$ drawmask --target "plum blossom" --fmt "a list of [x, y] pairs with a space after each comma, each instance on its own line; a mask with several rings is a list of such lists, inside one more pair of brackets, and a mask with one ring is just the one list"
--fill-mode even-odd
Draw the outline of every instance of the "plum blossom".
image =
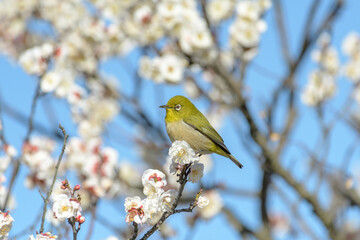
[[110, 147], [103, 147], [100, 138], [80, 139], [82, 138], [71, 138], [68, 143], [66, 164], [69, 169], [77, 169], [77, 173], [83, 181], [83, 188], [90, 192], [92, 194], [98, 197], [103, 197], [108, 196], [109, 193], [117, 195], [119, 191], [118, 185], [113, 182], [117, 176], [116, 170], [118, 167], [118, 151]]
[[12, 227], [12, 222], [14, 222], [14, 220], [10, 214], [9, 215], [9, 211], [7, 212], [1, 212], [0, 210], [0, 239], [2, 239], [6, 238], [9, 234], [10, 231]]
[[350, 32], [346, 37], [343, 42], [342, 47], [342, 51], [348, 56], [353, 56], [357, 54], [357, 53], [360, 49], [360, 35], [356, 32]]
[[42, 78], [40, 86], [43, 92], [49, 92], [54, 91], [59, 84], [61, 80], [60, 75], [55, 72], [47, 72]]
[[230, 39], [229, 39], [231, 48], [235, 51], [242, 55], [242, 60], [248, 61], [252, 59], [257, 53], [257, 46], [259, 45], [260, 39], [261, 34], [266, 30], [267, 26], [265, 22], [261, 18], [264, 11], [268, 9], [271, 5], [269, 0], [264, 1], [262, 0], [253, 1], [247, 0], [239, 1], [236, 6], [236, 17], [232, 24], [230, 25], [229, 30]]
[[64, 98], [68, 96], [71, 93], [72, 89], [78, 87], [75, 83], [75, 75], [73, 71], [71, 69], [67, 68], [58, 68], [60, 69], [56, 69], [46, 72], [48, 73], [45, 73], [41, 80], [40, 86], [42, 91], [46, 93], [55, 91], [54, 92], [57, 97]]
[[[17, 155], [17, 151], [15, 147], [11, 145], [7, 144], [5, 144], [4, 147], [4, 152], [10, 157], [15, 157]], [[1, 131], [1, 127], [0, 129]]]
[[196, 156], [195, 152], [190, 146], [187, 142], [183, 141], [174, 141], [172, 145], [169, 150], [169, 155], [173, 162], [176, 163], [183, 165], [191, 163], [198, 161], [198, 157]]
[[312, 53], [312, 58], [315, 62], [319, 64], [320, 68], [324, 71], [335, 77], [336, 76], [340, 66], [340, 62], [338, 57], [338, 53], [334, 47], [330, 46], [331, 37], [328, 33], [323, 33], [319, 38], [317, 42], [317, 45], [319, 49], [315, 49]]
[[54, 213], [54, 216], [61, 221], [62, 221], [69, 218], [76, 217], [81, 214], [80, 213], [82, 209], [81, 208], [80, 202], [76, 199], [70, 198], [68, 195], [64, 194], [60, 194], [53, 197], [52, 198], [53, 202], [53, 206], [52, 209]]
[[24, 69], [27, 73], [31, 74], [35, 74], [39, 75], [44, 73], [46, 71], [49, 59], [53, 52], [53, 46], [48, 43], [43, 44], [43, 45], [28, 49], [28, 50], [24, 51], [20, 57], [19, 58], [19, 63]]
[[143, 193], [147, 196], [153, 196], [157, 194], [158, 192], [162, 192], [163, 187], [167, 185], [167, 180], [166, 182], [165, 174], [158, 170], [151, 169], [147, 169], [144, 173], [142, 177], [142, 183], [144, 187]]
[[203, 208], [205, 207], [209, 204], [209, 200], [208, 198], [203, 196], [199, 196], [198, 200], [197, 201], [197, 205], [199, 208]]
[[162, 211], [162, 212], [169, 211], [170, 211], [171, 208], [173, 204], [178, 193], [176, 190], [172, 189], [169, 190], [161, 194], [160, 197], [159, 202], [160, 200], [160, 207]]
[[141, 198], [137, 196], [133, 197], [127, 197], [125, 200], [124, 207], [125, 205], [125, 210], [128, 214], [126, 216], [125, 221], [129, 223], [134, 221], [135, 222], [139, 224], [145, 223], [147, 219], [147, 217], [145, 213], [144, 212], [143, 200], [141, 200]]
[[232, 0], [211, 0], [207, 5], [207, 12], [209, 16], [210, 21], [216, 23], [229, 17], [230, 17], [231, 14], [234, 6], [234, 1]]
[[154, 82], [159, 83], [167, 82], [172, 83], [178, 83], [182, 80], [186, 63], [185, 60], [173, 54], [165, 54], [160, 57], [156, 57], [152, 59], [146, 56], [140, 59], [140, 63], [139, 72], [140, 76], [148, 79], [152, 79]]
[[55, 166], [55, 160], [52, 156], [56, 146], [55, 142], [51, 139], [43, 137], [32, 137], [28, 142], [24, 143], [23, 148], [23, 160], [25, 164], [29, 167], [30, 171], [26, 179], [25, 185], [29, 188], [32, 188], [38, 185], [43, 188], [48, 187], [51, 181], [53, 174], [53, 170]]
[[184, 67], [184, 61], [180, 58], [175, 55], [165, 54], [167, 55], [162, 56], [160, 61], [159, 64], [159, 72], [164, 80], [171, 83], [177, 83], [181, 81], [183, 77]]
[[[220, 195], [218, 191], [214, 190], [210, 190], [212, 191], [208, 191], [203, 194], [203, 197], [208, 199], [209, 203], [198, 210], [201, 217], [205, 219], [209, 219], [213, 217], [218, 214], [221, 210], [223, 206], [222, 200]], [[200, 200], [206, 202], [205, 198]]]
[[319, 104], [325, 100], [331, 97], [335, 94], [336, 90], [336, 86], [331, 75], [328, 74], [320, 71], [315, 71], [310, 74], [309, 81], [304, 90], [301, 97], [302, 97], [302, 101], [307, 105], [311, 106], [315, 106]]
[[320, 104], [334, 96], [336, 92], [336, 84], [335, 82], [339, 67], [339, 62], [336, 50], [332, 47], [330, 45], [331, 38], [329, 34], [322, 34], [319, 38], [317, 42], [318, 49], [314, 50], [312, 54], [313, 60], [318, 63], [320, 69], [313, 70], [310, 74], [308, 82], [303, 91], [302, 96], [302, 101], [307, 105], [312, 106], [316, 106]]
[[260, 16], [261, 10], [259, 3], [256, 1], [244, 0], [246, 1], [239, 1], [237, 4], [236, 9], [237, 15], [238, 15], [247, 19], [254, 21], [258, 20]]
[[28, 239], [29, 240], [52, 240], [57, 238], [57, 236], [56, 235], [52, 235], [51, 232], [46, 232], [48, 233], [40, 233], [36, 234], [35, 238], [33, 235], [30, 235]]
[[190, 169], [190, 173], [188, 177], [188, 180], [193, 183], [198, 183], [203, 176], [204, 166], [204, 164], [196, 162], [192, 165], [191, 165]]
[[356, 32], [350, 32], [344, 40], [342, 46], [342, 51], [343, 51], [345, 55], [349, 56], [349, 60], [348, 61], [345, 65], [343, 71], [346, 77], [348, 78], [355, 83], [358, 83], [360, 80], [360, 35]]
[[170, 189], [164, 192], [164, 186], [166, 186], [166, 181], [165, 174], [157, 170], [149, 169], [144, 172], [142, 177], [142, 181], [144, 188], [144, 193], [147, 197], [144, 199], [142, 199], [138, 196], [131, 197], [127, 197], [124, 204], [126, 213], [128, 213], [126, 217], [126, 222], [130, 223], [131, 222], [153, 224], [160, 218], [163, 212], [170, 210], [176, 197], [178, 193], [175, 189]]

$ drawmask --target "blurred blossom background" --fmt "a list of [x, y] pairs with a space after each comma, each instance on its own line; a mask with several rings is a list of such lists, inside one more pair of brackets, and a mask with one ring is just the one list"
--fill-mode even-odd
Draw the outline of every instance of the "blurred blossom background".
[[[360, 24], [358, 20], [360, 2], [355, 0], [198, 0], [0, 0], [0, 186], [1, 228], [12, 225], [10, 232], [0, 234], [8, 239], [35, 239], [40, 227], [44, 205], [42, 197], [49, 191], [64, 138], [58, 125], [62, 125], [69, 136], [52, 195], [56, 196], [49, 203], [44, 226], [47, 240], [54, 234], [60, 239], [73, 239], [71, 227], [65, 219], [68, 213], [79, 224], [85, 216], [77, 239], [107, 240], [128, 239], [134, 234], [134, 226], [126, 222], [133, 217], [130, 210], [145, 196], [144, 172], [150, 168], [166, 173], [166, 190], [179, 188], [176, 175], [170, 173], [169, 149], [172, 145], [165, 131], [165, 110], [158, 108], [175, 95], [184, 95], [192, 101], [221, 135], [230, 151], [245, 167], [240, 170], [230, 161], [218, 155], [201, 156], [198, 162], [204, 165], [203, 176], [196, 175], [197, 183], [188, 182], [179, 203], [180, 208], [190, 206], [201, 188], [203, 197], [192, 213], [184, 212], [170, 216], [150, 239], [360, 239], [360, 165], [359, 161], [360, 125]], [[148, 231], [156, 219], [139, 224], [138, 240]], [[174, 192], [167, 192], [165, 202], [174, 198]], [[67, 178], [71, 190], [62, 181]], [[70, 194], [76, 185], [82, 186]]]

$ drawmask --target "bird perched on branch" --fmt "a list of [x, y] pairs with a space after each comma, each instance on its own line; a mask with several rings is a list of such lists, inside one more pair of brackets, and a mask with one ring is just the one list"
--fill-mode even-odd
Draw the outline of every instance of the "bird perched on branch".
[[165, 105], [159, 106], [166, 109], [166, 118], [165, 116], [166, 129], [169, 137], [172, 142], [177, 141], [186, 141], [195, 152], [199, 155], [214, 153], [227, 157], [235, 163], [240, 169], [244, 166], [233, 156], [225, 145], [223, 140], [221, 137], [211, 125], [205, 116], [184, 96], [174, 96]]

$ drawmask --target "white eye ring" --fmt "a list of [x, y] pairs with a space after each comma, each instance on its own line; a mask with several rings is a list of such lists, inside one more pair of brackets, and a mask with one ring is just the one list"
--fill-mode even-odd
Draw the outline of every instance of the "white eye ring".
[[181, 105], [179, 104], [178, 103], [175, 107], [175, 110], [179, 111], [181, 109]]

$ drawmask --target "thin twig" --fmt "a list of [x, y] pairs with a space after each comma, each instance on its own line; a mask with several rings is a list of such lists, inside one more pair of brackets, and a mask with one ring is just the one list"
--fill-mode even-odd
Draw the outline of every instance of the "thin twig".
[[274, 7], [276, 14], [276, 21], [279, 33], [281, 45], [282, 46], [281, 48], [285, 61], [290, 65], [292, 61], [289, 50], [288, 39], [287, 33], [285, 25], [284, 14], [282, 10], [282, 7], [280, 3], [280, 0], [275, 0], [274, 3]]
[[47, 205], [52, 193], [56, 180], [58, 172], [59, 167], [64, 153], [66, 148], [66, 144], [67, 142], [68, 136], [65, 130], [61, 124], [59, 124], [59, 128], [60, 128], [64, 136], [64, 140], [61, 153], [60, 154], [57, 163], [55, 167], [55, 171], [52, 183], [50, 189], [47, 194], [46, 198], [43, 197], [44, 204], [44, 208], [42, 217], [41, 224], [39, 232], [42, 233], [43, 233], [44, 229], [45, 216], [46, 216], [47, 209]]
[[138, 234], [138, 224], [135, 222], [133, 222], [134, 229], [133, 234], [129, 240], [135, 240]]

